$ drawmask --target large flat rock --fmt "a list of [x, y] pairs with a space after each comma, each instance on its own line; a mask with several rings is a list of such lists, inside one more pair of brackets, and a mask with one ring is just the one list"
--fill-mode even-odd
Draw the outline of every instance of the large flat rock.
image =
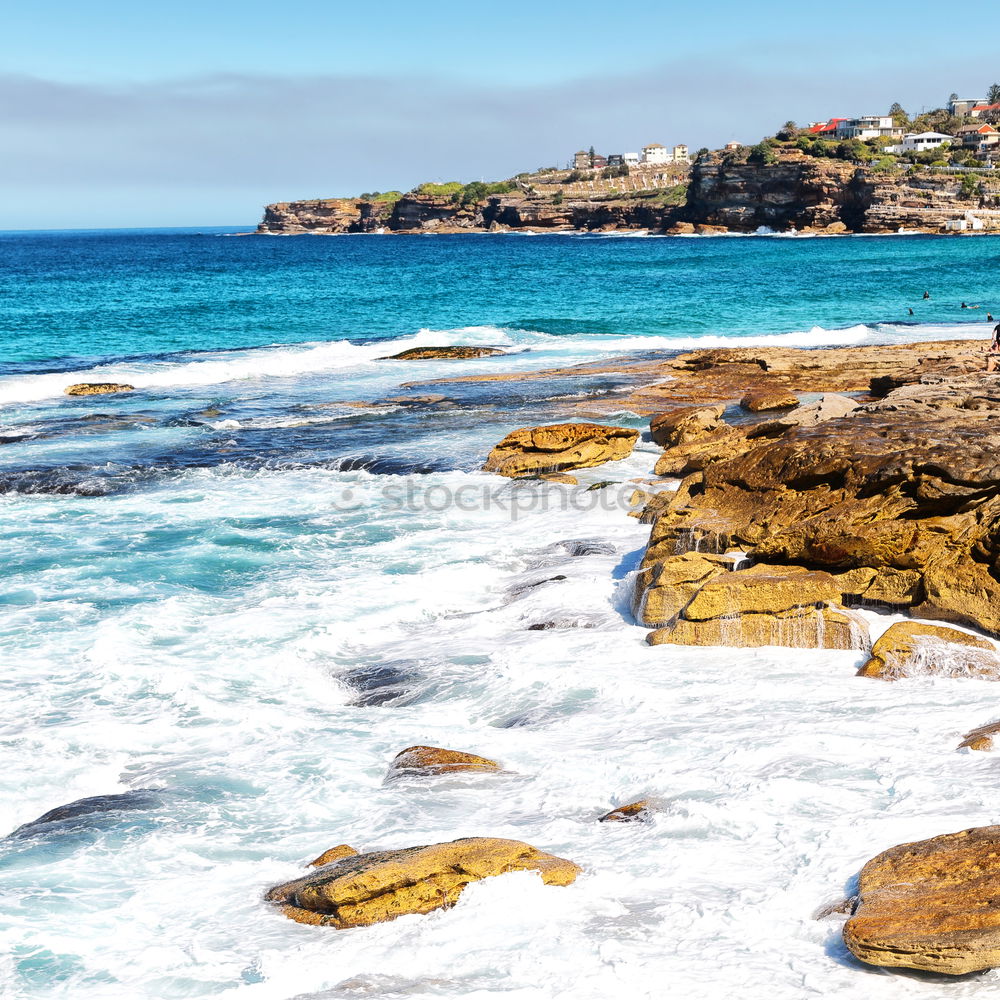
[[495, 838], [468, 838], [446, 843], [348, 856], [296, 880], [276, 886], [265, 895], [268, 900], [282, 905], [284, 914], [296, 921], [342, 929], [387, 921], [406, 914], [423, 914], [455, 904], [467, 884], [485, 878], [517, 871], [536, 871], [546, 884], [564, 886], [573, 882], [580, 870], [573, 862], [551, 855], [522, 842]]
[[639, 436], [638, 430], [590, 423], [563, 423], [519, 429], [509, 434], [493, 448], [484, 466], [484, 470], [513, 478], [591, 467], [626, 458], [632, 451]]
[[858, 902], [843, 931], [845, 944], [857, 958], [872, 965], [908, 968], [955, 975], [978, 971], [1000, 964], [1000, 825], [972, 829], [893, 847], [869, 861], [860, 872]]

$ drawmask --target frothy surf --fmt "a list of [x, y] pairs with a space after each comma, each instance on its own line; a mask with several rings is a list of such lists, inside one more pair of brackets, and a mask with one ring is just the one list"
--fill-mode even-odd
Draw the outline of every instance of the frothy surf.
[[[565, 396], [568, 416], [610, 380], [515, 383], [448, 387], [452, 410], [358, 409], [356, 420], [338, 401], [386, 399], [401, 383], [450, 375], [547, 368], [616, 355], [720, 346], [812, 346], [982, 335], [982, 325], [884, 325], [865, 303], [778, 323], [765, 308], [745, 337], [717, 327], [642, 336], [653, 310], [671, 311], [676, 246], [657, 241], [503, 240], [407, 242], [406, 259], [384, 262], [385, 241], [201, 240], [205, 253], [235, 255], [233, 288], [246, 289], [261, 255], [286, 255], [264, 272], [266, 330], [290, 321], [267, 297], [297, 280], [291, 262], [318, 254], [294, 309], [305, 311], [331, 273], [329, 254], [363, 256], [342, 303], [366, 280], [386, 296], [420, 253], [460, 255], [408, 278], [406, 306], [388, 320], [363, 301], [349, 326], [363, 332], [367, 316], [415, 333], [366, 341], [316, 323], [292, 344], [218, 351], [210, 323], [193, 351], [162, 353], [190, 341], [175, 330], [120, 349], [118, 361], [2, 377], [4, 493], [0, 500], [4, 577], [0, 639], [4, 692], [0, 786], [0, 993], [25, 1000], [244, 997], [253, 1000], [359, 996], [468, 997], [766, 996], [778, 1000], [862, 992], [878, 1000], [939, 997], [941, 983], [895, 975], [865, 975], [841, 947], [839, 918], [812, 916], [878, 848], [996, 820], [991, 756], [942, 753], [974, 725], [994, 718], [987, 681], [932, 678], [851, 685], [859, 652], [649, 647], [630, 614], [630, 592], [649, 529], [627, 514], [660, 449], [645, 440], [626, 462], [579, 472], [580, 486], [503, 480], [474, 470], [503, 433], [538, 421], [534, 402]], [[474, 884], [453, 909], [345, 933], [294, 924], [260, 898], [327, 847], [395, 848], [482, 835], [517, 838], [580, 863], [584, 874], [564, 890], [522, 873]], [[401, 748], [422, 742], [497, 758], [508, 774], [384, 783], [387, 764]], [[509, 356], [457, 362], [376, 362], [381, 356], [439, 343], [502, 346]], [[752, 254], [887, 253], [892, 241], [755, 242]], [[30, 836], [2, 837], [70, 802], [122, 795], [74, 815], [72, 830], [37, 825]], [[596, 823], [605, 811], [644, 796], [662, 806], [650, 825]], [[450, 301], [481, 296], [483, 326], [443, 312], [424, 288], [447, 287]], [[68, 383], [128, 380], [141, 391], [120, 397], [63, 398]], [[947, 984], [951, 995], [982, 1000], [996, 991], [996, 973]], [[705, 240], [681, 250], [740, 263], [735, 241]], [[956, 272], [945, 243], [933, 243], [939, 285]], [[472, 245], [497, 254], [480, 273], [467, 267]], [[46, 321], [36, 319], [34, 356], [49, 357]], [[971, 268], [986, 241], [956, 241]], [[523, 271], [521, 254], [538, 254], [553, 270]], [[653, 273], [648, 302], [621, 274], [637, 279]], [[189, 272], [191, 247], [184, 243], [171, 279]], [[198, 324], [219, 293], [199, 288]], [[120, 344], [147, 327], [121, 318]], [[646, 421], [622, 412], [606, 419], [645, 430]], [[798, 255], [777, 285], [792, 284], [802, 265]], [[877, 635], [892, 619], [864, 612]], [[555, 287], [567, 298], [558, 309], [543, 294]], [[82, 340], [68, 342], [61, 356], [80, 357]], [[103, 289], [105, 260], [88, 289]]]
[[[555, 335], [538, 331], [482, 326], [438, 330], [422, 329], [410, 337], [363, 343], [340, 341], [228, 351], [219, 356], [207, 351], [204, 356], [177, 362], [162, 359], [151, 362], [125, 361], [64, 372], [0, 377], [0, 405], [36, 402], [61, 396], [67, 386], [76, 382], [117, 382], [155, 393], [245, 382], [271, 382], [342, 372], [357, 377], [369, 376], [389, 386], [413, 377], [415, 370], [430, 377], [437, 373], [464, 374], [507, 367], [517, 371], [545, 367], [555, 362], [572, 363], [610, 354], [658, 351], [676, 352], [709, 348], [744, 347], [820, 348], [875, 343], [899, 343], [933, 339], [978, 339], [986, 336], [982, 328], [968, 324], [911, 326], [887, 323], [828, 329], [817, 326], [805, 331], [738, 336], [728, 335], [671, 336]], [[494, 346], [506, 349], [507, 356], [462, 361], [395, 363], [391, 369], [378, 359], [419, 346]], [[406, 376], [398, 380], [391, 378], [393, 371]]]

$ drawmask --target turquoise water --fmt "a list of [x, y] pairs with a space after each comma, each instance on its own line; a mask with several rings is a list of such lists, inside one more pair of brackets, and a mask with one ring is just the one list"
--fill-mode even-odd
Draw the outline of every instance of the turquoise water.
[[[644, 439], [630, 460], [580, 474], [582, 484], [610, 479], [623, 486], [589, 493], [541, 483], [512, 484], [477, 471], [492, 444], [515, 426], [589, 414], [593, 400], [612, 401], [624, 377], [589, 373], [521, 382], [443, 382], [452, 376], [535, 371], [623, 355], [647, 357], [700, 345], [770, 343], [811, 346], [986, 336], [985, 310], [1000, 315], [999, 242], [989, 238], [714, 239], [524, 236], [276, 238], [148, 232], [0, 234], [0, 663], [0, 838], [0, 923], [0, 995], [30, 998], [453, 996], [647, 996], [669, 981], [681, 995], [797, 996], [864, 989], [871, 997], [937, 997], [934, 983], [861, 973], [838, 945], [839, 924], [810, 919], [878, 847], [996, 819], [990, 764], [949, 752], [957, 734], [984, 720], [993, 693], [981, 681], [851, 687], [854, 653], [648, 648], [629, 614], [630, 582], [649, 529], [627, 516], [631, 480], [648, 476], [658, 450]], [[341, 934], [286, 922], [260, 896], [337, 842], [365, 849], [411, 846], [470, 835], [511, 836], [577, 860], [586, 872], [572, 888], [548, 889], [528, 874], [476, 885], [452, 911]], [[428, 784], [382, 781], [388, 759], [411, 743], [457, 747], [501, 760], [510, 774]], [[463, 362], [391, 362], [378, 359], [412, 345], [498, 345], [506, 355]], [[606, 829], [594, 817], [640, 795], [659, 798], [665, 811], [650, 828]], [[128, 395], [66, 398], [71, 381], [130, 381]], [[79, 813], [29, 825], [59, 805], [99, 796]], [[600, 419], [644, 429], [645, 419], [622, 408]], [[995, 977], [961, 984], [962, 996], [985, 996]]]
[[924, 236], [841, 239], [706, 239], [534, 236], [226, 238], [218, 234], [0, 234], [4, 362], [34, 362], [348, 339], [353, 341], [410, 335], [417, 330], [489, 325], [566, 336], [587, 335], [731, 336], [910, 321], [907, 308], [914, 307], [918, 323], [949, 323], [966, 319], [955, 312], [961, 301], [991, 303], [1000, 248], [994, 239], [950, 240]]

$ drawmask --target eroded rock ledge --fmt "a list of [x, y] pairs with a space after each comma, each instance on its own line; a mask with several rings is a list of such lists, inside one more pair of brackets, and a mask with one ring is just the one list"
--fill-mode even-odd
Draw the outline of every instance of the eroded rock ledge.
[[581, 869], [575, 864], [518, 841], [493, 838], [467, 838], [448, 843], [343, 856], [301, 878], [276, 886], [267, 892], [266, 899], [281, 906], [286, 916], [299, 922], [343, 929], [387, 921], [406, 914], [423, 914], [455, 904], [467, 884], [488, 877], [519, 871], [537, 871], [545, 884], [564, 886], [573, 882]]
[[[822, 399], [771, 419], [734, 426], [723, 421], [721, 407], [674, 411], [653, 421], [653, 436], [666, 446], [657, 473], [685, 476], [677, 492], [653, 496], [642, 515], [654, 525], [637, 583], [635, 612], [641, 623], [657, 627], [650, 642], [744, 645], [777, 644], [837, 647], [865, 645], [843, 608], [876, 603], [1000, 636], [1000, 377], [968, 372], [982, 362], [965, 345], [951, 352], [931, 349], [904, 370], [873, 372], [874, 392], [832, 405]], [[794, 377], [750, 360], [755, 352], [700, 352], [686, 357], [685, 364], [704, 373], [708, 397], [729, 378], [712, 370], [738, 365], [744, 377], [754, 363], [756, 388], [802, 388], [802, 367], [813, 366], [814, 391], [845, 380], [837, 352], [805, 352]], [[744, 558], [758, 565], [739, 568]]]
[[847, 948], [860, 960], [878, 966], [902, 967], [955, 975], [991, 968], [1000, 964], [1000, 909], [996, 889], [1000, 873], [1000, 826], [976, 828], [893, 847], [869, 861], [860, 872], [858, 897], [853, 913], [842, 931]]

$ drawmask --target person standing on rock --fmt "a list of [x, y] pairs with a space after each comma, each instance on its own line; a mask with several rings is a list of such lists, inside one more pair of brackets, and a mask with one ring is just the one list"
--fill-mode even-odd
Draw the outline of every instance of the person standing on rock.
[[993, 328], [993, 337], [988, 352], [986, 372], [991, 373], [996, 372], [1000, 363], [1000, 322]]

